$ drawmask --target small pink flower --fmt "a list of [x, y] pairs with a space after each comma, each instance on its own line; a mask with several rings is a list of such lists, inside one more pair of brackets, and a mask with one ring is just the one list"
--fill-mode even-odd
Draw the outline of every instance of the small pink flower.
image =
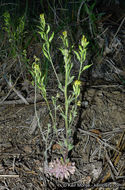
[[75, 168], [76, 170], [75, 165], [75, 163], [70, 163], [72, 162], [64, 163], [61, 159], [60, 161], [57, 157], [57, 159], [49, 163], [49, 164], [45, 169], [45, 173], [51, 175], [49, 176], [53, 176], [59, 179], [63, 180], [64, 178], [67, 179], [68, 179], [68, 178], [70, 175], [75, 173]]

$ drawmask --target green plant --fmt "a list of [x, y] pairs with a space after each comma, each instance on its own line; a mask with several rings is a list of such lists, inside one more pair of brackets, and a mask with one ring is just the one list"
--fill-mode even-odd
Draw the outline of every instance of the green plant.
[[93, 10], [95, 8], [96, 2], [95, 0], [92, 4], [92, 5], [89, 6], [87, 2], [85, 2], [84, 7], [85, 11], [87, 14], [89, 18], [89, 26], [90, 32], [92, 37], [96, 36], [97, 30], [96, 23], [97, 19], [95, 14]]
[[[51, 97], [54, 108], [54, 114], [52, 111], [49, 104], [47, 97], [46, 87], [44, 81], [45, 75], [42, 75], [42, 73], [40, 67], [40, 60], [36, 57], [34, 57], [35, 60], [32, 66], [32, 70], [31, 73], [34, 79], [35, 83], [35, 84], [41, 91], [41, 93], [47, 105], [49, 112], [50, 117], [51, 119], [51, 123], [47, 125], [52, 127], [59, 145], [61, 146], [60, 151], [62, 156], [61, 161], [54, 162], [54, 164], [51, 163], [51, 166], [46, 167], [46, 172], [52, 174], [57, 176], [55, 177], [61, 177], [61, 179], [65, 178], [67, 171], [68, 173], [73, 173], [75, 172], [74, 165], [70, 164], [71, 168], [68, 168], [69, 164], [68, 166], [69, 161], [68, 156], [69, 151], [72, 150], [73, 146], [73, 138], [72, 140], [73, 135], [73, 131], [72, 126], [73, 126], [73, 122], [77, 115], [77, 106], [79, 105], [78, 98], [80, 94], [80, 88], [81, 84], [80, 77], [82, 72], [90, 67], [92, 65], [84, 65], [84, 62], [86, 58], [86, 54], [87, 48], [88, 43], [84, 35], [83, 36], [80, 43], [78, 51], [74, 51], [78, 60], [80, 63], [80, 67], [78, 76], [76, 81], [74, 81], [74, 77], [72, 74], [73, 63], [71, 60], [71, 52], [73, 51], [73, 46], [71, 47], [69, 46], [68, 37], [67, 31], [64, 31], [60, 37], [62, 41], [62, 46], [60, 50], [63, 56], [64, 61], [65, 75], [65, 79], [64, 84], [61, 83], [59, 79], [58, 75], [55, 69], [50, 50], [51, 43], [54, 37], [54, 33], [53, 31], [50, 35], [50, 26], [46, 24], [44, 16], [44, 14], [40, 14], [40, 23], [39, 30], [40, 28], [39, 34], [40, 34], [43, 41], [42, 50], [44, 55], [48, 60], [51, 64], [53, 70], [57, 80], [59, 90], [64, 94], [64, 107], [61, 107], [63, 106], [57, 104], [57, 101], [59, 97], [59, 92], [55, 97]], [[61, 141], [58, 136], [57, 121], [57, 111], [60, 112], [61, 117], [64, 121], [64, 126], [65, 130], [62, 137]], [[56, 173], [57, 167], [58, 169], [57, 165], [59, 166], [60, 164], [60, 171], [63, 174], [59, 175], [58, 176], [58, 172]], [[71, 93], [69, 93], [69, 85], [70, 85], [73, 84], [73, 88]], [[44, 141], [46, 145], [46, 143], [48, 138], [44, 138]], [[75, 103], [71, 107], [71, 105], [73, 101]], [[45, 150], [46, 154], [47, 156], [47, 150]], [[65, 168], [64, 170], [62, 169]]]
[[18, 19], [17, 26], [14, 23], [11, 19], [9, 12], [5, 12], [3, 16], [4, 16], [4, 18], [5, 26], [3, 28], [6, 32], [8, 36], [8, 40], [10, 47], [10, 56], [15, 57], [19, 56], [22, 51], [23, 45], [24, 29], [25, 24], [24, 20], [24, 16], [23, 16]]

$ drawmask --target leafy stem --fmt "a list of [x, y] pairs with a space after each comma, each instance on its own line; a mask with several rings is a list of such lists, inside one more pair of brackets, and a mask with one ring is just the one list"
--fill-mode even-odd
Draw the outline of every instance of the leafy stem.
[[[39, 59], [35, 57], [35, 61], [33, 64], [31, 73], [35, 78], [36, 84], [41, 91], [48, 108], [50, 117], [52, 122], [52, 126], [57, 138], [59, 144], [61, 148], [60, 149], [60, 153], [62, 154], [64, 162], [69, 159], [68, 158], [68, 154], [70, 150], [72, 150], [73, 146], [72, 139], [72, 126], [77, 115], [78, 98], [80, 94], [80, 89], [81, 83], [80, 79], [82, 72], [90, 67], [92, 65], [84, 65], [84, 62], [86, 58], [87, 46], [89, 42], [87, 40], [83, 34], [81, 41], [81, 42], [77, 51], [73, 50], [80, 64], [79, 74], [78, 75], [77, 80], [73, 82], [74, 78], [74, 77], [71, 72], [72, 71], [73, 63], [71, 59], [71, 52], [73, 48], [73, 46], [69, 47], [69, 45], [67, 31], [64, 31], [60, 37], [62, 41], [63, 45], [59, 48], [63, 56], [64, 61], [65, 75], [64, 88], [61, 84], [54, 66], [50, 51], [50, 48], [51, 42], [54, 36], [54, 32], [50, 33], [50, 26], [46, 24], [44, 16], [44, 14], [40, 14], [40, 23], [39, 30], [40, 28], [39, 34], [40, 34], [43, 41], [42, 50], [44, 55], [48, 60], [50, 62], [57, 80], [59, 89], [60, 89], [64, 96], [64, 105], [65, 103], [64, 109], [59, 105], [55, 104], [57, 103], [58, 95], [55, 97], [52, 96], [52, 101], [55, 111], [56, 112], [52, 113], [47, 97], [46, 87], [44, 83], [44, 74], [42, 77], [42, 73], [40, 69], [39, 63]], [[57, 123], [57, 110], [59, 111], [61, 116], [62, 116], [65, 126], [65, 132], [63, 135], [63, 140], [59, 140], [58, 136]], [[72, 91], [69, 93], [68, 89], [69, 85], [72, 85], [73, 87]], [[71, 103], [72, 102], [75, 104], [71, 106]]]
[[46, 30], [46, 25], [45, 21], [44, 14], [41, 14], [40, 17], [40, 26], [38, 28], [40, 29], [39, 33], [41, 36], [41, 37], [44, 41], [42, 51], [43, 49], [43, 53], [45, 56], [50, 62], [53, 69], [55, 75], [58, 82], [59, 85], [60, 83], [60, 81], [54, 66], [50, 53], [50, 45], [52, 40], [54, 36], [54, 32], [52, 33], [50, 37], [49, 38], [50, 27], [51, 26], [47, 25], [47, 29]]

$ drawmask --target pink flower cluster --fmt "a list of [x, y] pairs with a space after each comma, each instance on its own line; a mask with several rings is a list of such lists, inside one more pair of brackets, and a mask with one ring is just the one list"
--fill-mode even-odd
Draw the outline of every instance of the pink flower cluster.
[[48, 167], [45, 168], [45, 173], [51, 175], [49, 176], [53, 176], [61, 180], [65, 179], [69, 179], [67, 178], [71, 175], [69, 174], [74, 174], [75, 172], [76, 166], [75, 168], [75, 163], [70, 163], [72, 162], [64, 163], [61, 159], [60, 161], [57, 157], [57, 159], [49, 163]]

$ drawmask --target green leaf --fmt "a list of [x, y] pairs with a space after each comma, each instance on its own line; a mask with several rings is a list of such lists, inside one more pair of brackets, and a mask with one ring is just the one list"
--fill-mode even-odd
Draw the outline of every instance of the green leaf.
[[80, 56], [78, 52], [76, 51], [73, 52], [76, 54], [78, 60], [80, 61]]
[[69, 47], [68, 40], [69, 39], [66, 39], [65, 44], [67, 48]]
[[47, 50], [49, 51], [50, 45], [48, 41], [46, 43]]
[[63, 118], [66, 119], [66, 118], [65, 114], [61, 113], [60, 113]]
[[72, 100], [72, 96], [70, 94], [67, 100], [68, 104], [70, 104]]
[[44, 56], [48, 59], [49, 59], [48, 54], [45, 49], [42, 49]]
[[[74, 97], [69, 97], [68, 100], [68, 104], [70, 105], [72, 101], [76, 100], [75, 99]], [[74, 94], [75, 96], [75, 93]]]
[[86, 58], [86, 49], [84, 52], [84, 57], [83, 55], [84, 62]]
[[53, 32], [49, 39], [49, 43], [51, 43], [51, 42], [54, 37], [54, 32]]
[[64, 92], [64, 88], [63, 88], [61, 83], [60, 82], [58, 86], [61, 91]]
[[48, 24], [46, 33], [47, 35], [50, 31], [50, 26]]
[[87, 65], [83, 67], [82, 71], [86, 70], [87, 69], [93, 65], [94, 64], [89, 64], [91, 65]]
[[69, 118], [69, 123], [71, 123], [72, 119], [72, 113], [70, 111]]
[[90, 15], [90, 12], [88, 7], [86, 3], [84, 5], [86, 13], [89, 15]]
[[67, 84], [68, 86], [71, 82], [72, 84], [72, 82], [74, 78], [74, 76], [70, 77], [68, 82]]
[[44, 37], [43, 33], [44, 34], [43, 32], [38, 32], [41, 36], [42, 39], [45, 39], [42, 37]]
[[82, 53], [83, 49], [81, 46], [82, 45], [79, 45], [79, 49]]
[[[44, 32], [43, 28], [41, 26], [37, 26], [38, 29], [42, 32]], [[39, 31], [38, 33], [40, 33]]]

